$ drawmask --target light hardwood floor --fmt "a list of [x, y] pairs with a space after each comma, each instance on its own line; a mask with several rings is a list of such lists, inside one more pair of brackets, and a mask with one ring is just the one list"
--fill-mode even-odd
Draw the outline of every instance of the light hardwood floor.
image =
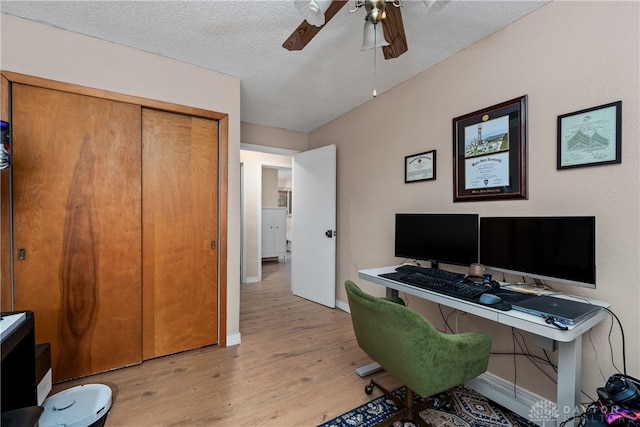
[[[349, 315], [339, 309], [331, 309], [292, 295], [290, 291], [290, 261], [263, 263], [263, 282], [241, 285], [240, 331], [242, 344], [225, 348], [212, 346], [146, 361], [138, 365], [55, 385], [52, 393], [80, 384], [99, 383], [109, 385], [113, 391], [113, 405], [107, 417], [106, 427], [130, 426], [316, 426], [357, 406], [380, 394], [376, 389], [372, 397], [364, 394], [364, 386], [370, 380], [361, 378], [355, 372], [355, 368], [370, 363], [371, 359], [357, 346]], [[389, 387], [398, 387], [400, 383], [383, 372], [371, 375]]]

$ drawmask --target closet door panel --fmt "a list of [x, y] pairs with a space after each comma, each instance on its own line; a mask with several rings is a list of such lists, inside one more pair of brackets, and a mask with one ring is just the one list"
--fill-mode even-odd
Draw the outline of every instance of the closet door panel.
[[143, 109], [143, 358], [147, 359], [212, 344], [218, 343], [217, 310], [217, 267], [218, 121], [150, 109]]
[[12, 97], [14, 144], [13, 187], [15, 244], [14, 245], [16, 310], [34, 310], [37, 342], [51, 342], [54, 382], [141, 362], [141, 170], [141, 107], [135, 105], [14, 83]]

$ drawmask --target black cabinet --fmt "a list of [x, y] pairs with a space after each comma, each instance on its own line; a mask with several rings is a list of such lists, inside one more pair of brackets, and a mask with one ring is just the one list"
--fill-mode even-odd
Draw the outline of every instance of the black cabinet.
[[1, 407], [3, 413], [12, 410], [37, 405], [36, 353], [34, 322], [33, 312], [29, 311], [19, 312], [2, 313], [2, 323], [12, 323], [8, 326], [3, 325], [1, 345]]

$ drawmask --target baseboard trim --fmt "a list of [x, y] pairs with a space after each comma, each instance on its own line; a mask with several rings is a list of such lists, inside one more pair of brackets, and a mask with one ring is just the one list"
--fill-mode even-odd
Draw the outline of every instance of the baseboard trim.
[[336, 300], [335, 303], [336, 307], [339, 309], [348, 313], [350, 313], [350, 309], [348, 303], [343, 302], [339, 300]]
[[227, 338], [226, 343], [227, 347], [231, 346], [238, 345], [241, 343], [241, 335], [240, 333], [236, 333], [238, 334], [228, 335]]
[[545, 427], [551, 427], [556, 426], [556, 421], [544, 421], [542, 425], [540, 420], [532, 420], [532, 416], [536, 416], [536, 411], [541, 407], [546, 408], [555, 407], [555, 403], [551, 402], [546, 399], [518, 386], [515, 387], [515, 396], [514, 394], [514, 384], [490, 373], [487, 372], [465, 383], [465, 385], [501, 405], [523, 417]]
[[245, 283], [249, 284], [250, 283], [255, 283], [259, 282], [259, 281], [258, 277], [247, 277]]

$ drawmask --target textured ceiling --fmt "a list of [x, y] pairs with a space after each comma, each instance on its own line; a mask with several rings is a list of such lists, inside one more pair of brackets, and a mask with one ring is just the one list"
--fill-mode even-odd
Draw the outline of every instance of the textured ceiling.
[[364, 11], [348, 12], [355, 7], [352, 0], [336, 15], [302, 51], [287, 52], [281, 45], [302, 21], [291, 0], [239, 1], [210, 0], [206, 1], [19, 1], [1, 0], [0, 12], [39, 22], [192, 64], [241, 78], [241, 121], [250, 123], [304, 132], [309, 132], [370, 100], [375, 87], [379, 95], [414, 76], [545, 4], [545, 1], [484, 1], [439, 1], [428, 11], [423, 1], [403, 1], [402, 13], [409, 51], [398, 58], [385, 61], [381, 51], [374, 57], [373, 50], [361, 51]]

